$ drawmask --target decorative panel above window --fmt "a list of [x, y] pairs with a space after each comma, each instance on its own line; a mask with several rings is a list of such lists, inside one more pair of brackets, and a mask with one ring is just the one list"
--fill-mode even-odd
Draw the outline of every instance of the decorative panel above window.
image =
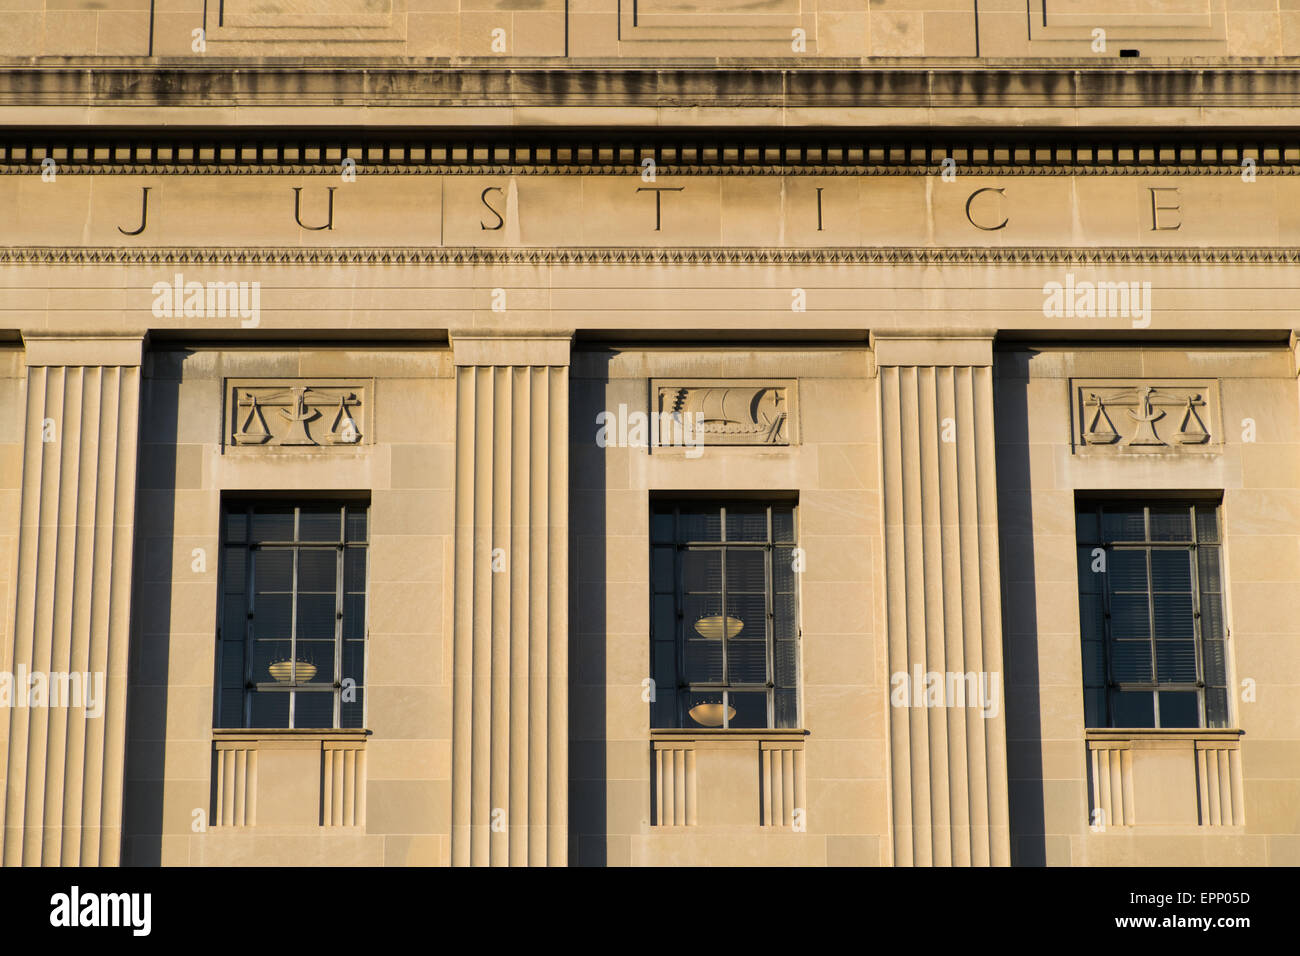
[[368, 396], [370, 381], [364, 380], [244, 379], [226, 381], [227, 399], [225, 438], [227, 446], [253, 447], [279, 446], [304, 449], [354, 446], [371, 443]]
[[653, 424], [654, 444], [658, 447], [681, 445], [691, 446], [734, 445], [785, 446], [798, 443], [797, 381], [789, 379], [654, 379], [652, 383], [652, 400], [656, 417]]
[[1076, 451], [1129, 455], [1173, 453], [1219, 453], [1223, 444], [1217, 382], [1210, 380], [1156, 379], [1133, 380], [1119, 379], [1074, 379], [1070, 382], [1074, 401], [1074, 444]]
[[1221, 728], [1229, 725], [1227, 661], [1220, 540], [1216, 506], [1207, 503], [1080, 501], [1076, 511], [1080, 608], [1086, 726], [1090, 728]]
[[217, 728], [363, 728], [366, 639], [367, 505], [360, 503], [305, 502], [300, 505], [256, 502], [224, 505], [221, 569], [221, 617], [218, 636]]
[[651, 719], [652, 728], [729, 728], [761, 729], [798, 727], [798, 634], [794, 503], [663, 501], [651, 506], [651, 648], [655, 690]]

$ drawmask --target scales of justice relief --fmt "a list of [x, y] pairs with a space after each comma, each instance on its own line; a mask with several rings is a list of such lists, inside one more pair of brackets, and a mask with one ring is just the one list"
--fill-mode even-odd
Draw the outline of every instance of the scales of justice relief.
[[[1201, 391], [1192, 391], [1181, 394], [1144, 385], [1135, 387], [1088, 391], [1084, 402], [1086, 426], [1083, 433], [1084, 443], [1090, 445], [1118, 445], [1128, 447], [1170, 447], [1174, 445], [1195, 445], [1208, 443], [1210, 436], [1198, 410], [1206, 407], [1207, 403]], [[1169, 441], [1161, 436], [1156, 424], [1167, 419], [1179, 422]], [[1124, 425], [1132, 423], [1133, 430], [1126, 439], [1114, 426], [1117, 419]], [[1127, 422], [1111, 414], [1121, 410], [1126, 413]], [[1179, 409], [1172, 417], [1165, 409]]]
[[[361, 432], [351, 410], [360, 406], [360, 398], [355, 390], [319, 388], [311, 386], [291, 386], [280, 390], [240, 388], [236, 390], [237, 426], [233, 436], [233, 444], [246, 445], [316, 446], [323, 445], [354, 445], [360, 442]], [[313, 435], [313, 424], [319, 420], [330, 422], [320, 441]], [[286, 427], [275, 432], [270, 428], [264, 411], [273, 408], [279, 415], [271, 415], [271, 420]]]

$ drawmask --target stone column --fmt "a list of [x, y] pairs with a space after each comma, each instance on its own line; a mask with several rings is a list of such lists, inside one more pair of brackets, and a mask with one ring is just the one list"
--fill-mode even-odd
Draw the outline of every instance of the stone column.
[[[14, 676], [14, 706], [9, 707], [2, 856], [6, 865], [118, 865], [121, 854], [128, 652], [143, 338], [61, 338], [28, 336], [26, 340], [26, 406], [13, 639], [4, 667]], [[82, 677], [63, 682], [51, 675], [71, 672], [90, 675], [89, 692], [103, 688], [103, 700], [85, 699]], [[38, 687], [46, 680], [46, 706], [17, 706], [38, 701]], [[26, 675], [44, 674], [29, 685]]]
[[[891, 680], [889, 715], [891, 794], [895, 865], [1010, 865], [992, 375], [992, 334], [925, 336], [917, 333], [872, 335], [879, 376], [887, 661]], [[963, 706], [950, 689], [948, 673], [975, 673], [977, 694], [996, 677], [995, 717], [976, 706]], [[924, 675], [937, 673], [943, 683], [937, 698]], [[970, 689], [965, 680], [951, 684], [952, 691]]]
[[568, 766], [568, 444], [570, 336], [455, 336], [452, 343], [457, 375], [452, 798], [452, 861], [454, 865], [563, 865], [567, 862]]

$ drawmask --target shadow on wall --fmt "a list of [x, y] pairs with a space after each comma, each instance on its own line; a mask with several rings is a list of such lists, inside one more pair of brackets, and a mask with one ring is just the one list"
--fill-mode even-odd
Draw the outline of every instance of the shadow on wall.
[[[129, 655], [122, 864], [156, 867], [162, 863], [162, 845], [171, 609], [175, 556], [174, 538], [178, 424], [181, 370], [189, 350], [148, 353], [141, 385], [140, 430], [133, 596], [132, 644]], [[217, 555], [208, 555], [210, 569]]]
[[1047, 857], [1045, 828], [1035, 575], [1029, 438], [1028, 369], [1033, 350], [998, 353], [995, 368], [995, 388], [999, 545], [1002, 588], [1004, 653], [1011, 858], [1012, 866], [1045, 866]]
[[616, 352], [575, 352], [570, 387], [570, 622], [570, 701], [569, 724], [570, 748], [570, 798], [569, 809], [570, 863], [582, 866], [605, 866], [609, 859], [607, 824], [606, 664], [606, 495], [605, 450], [595, 444], [596, 416], [608, 406], [609, 365]]

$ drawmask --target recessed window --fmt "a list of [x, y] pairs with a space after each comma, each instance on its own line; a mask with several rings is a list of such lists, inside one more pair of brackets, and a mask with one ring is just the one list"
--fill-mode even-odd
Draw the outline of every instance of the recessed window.
[[1228, 725], [1227, 672], [1220, 537], [1216, 506], [1208, 504], [1080, 502], [1076, 512], [1086, 727], [1177, 728], [1224, 727]]
[[795, 509], [793, 503], [733, 502], [664, 502], [653, 505], [651, 514], [652, 650], [655, 693], [650, 719], [654, 728], [788, 729], [798, 726], [798, 648]]
[[221, 616], [218, 646], [219, 688], [216, 721], [219, 728], [359, 728], [364, 726], [365, 614], [367, 554], [367, 507], [350, 503], [257, 504], [229, 503], [223, 510], [223, 545], [221, 568]]

